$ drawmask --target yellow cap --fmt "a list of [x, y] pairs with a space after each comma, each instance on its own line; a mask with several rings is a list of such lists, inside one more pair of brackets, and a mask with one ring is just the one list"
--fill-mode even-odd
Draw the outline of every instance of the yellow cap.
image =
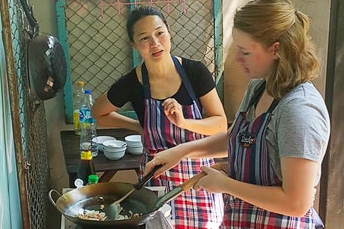
[[88, 150], [84, 151], [81, 151], [81, 160], [92, 160], [92, 152]]

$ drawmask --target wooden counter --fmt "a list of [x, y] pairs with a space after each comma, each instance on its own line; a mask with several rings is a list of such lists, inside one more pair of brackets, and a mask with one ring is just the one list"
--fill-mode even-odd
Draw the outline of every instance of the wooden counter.
[[[124, 170], [135, 170], [138, 174], [141, 156], [132, 155], [127, 152], [124, 157], [116, 161], [107, 159], [102, 152], [99, 152], [97, 156], [93, 158], [95, 168], [96, 172], [103, 172], [100, 178], [99, 182], [107, 182], [115, 175], [117, 171]], [[60, 134], [63, 150], [64, 157], [68, 175], [69, 175], [69, 183], [70, 187], [74, 187], [74, 182], [80, 158], [79, 148], [80, 136], [75, 134], [73, 130], [62, 130]], [[125, 136], [138, 133], [129, 130], [123, 129], [100, 129], [96, 131], [98, 136], [110, 136], [114, 137], [119, 140], [124, 140]]]

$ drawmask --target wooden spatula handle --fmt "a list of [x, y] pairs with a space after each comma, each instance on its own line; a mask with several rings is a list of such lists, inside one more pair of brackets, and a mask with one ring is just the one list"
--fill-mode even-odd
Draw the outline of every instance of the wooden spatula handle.
[[[181, 185], [181, 188], [184, 190], [182, 191], [186, 191], [194, 187], [194, 186], [200, 179], [206, 175], [206, 173], [204, 172], [202, 172], [198, 174], [189, 179]], [[218, 163], [215, 164], [211, 166], [211, 167], [217, 170], [222, 170], [223, 166], [222, 164]]]
[[186, 191], [192, 188], [193, 188], [194, 185], [203, 177], [207, 175], [205, 172], [202, 172], [198, 174], [189, 179], [180, 186], [184, 192], [185, 191]]

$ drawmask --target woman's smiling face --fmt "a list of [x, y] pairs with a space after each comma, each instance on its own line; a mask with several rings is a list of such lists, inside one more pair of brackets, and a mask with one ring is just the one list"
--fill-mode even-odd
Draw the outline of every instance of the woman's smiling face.
[[132, 45], [140, 54], [144, 60], [150, 59], [154, 59], [156, 60], [161, 59], [162, 56], [166, 55], [170, 55], [171, 45], [171, 37], [168, 29], [165, 24], [159, 16], [146, 16], [136, 22], [133, 28], [134, 33], [133, 34], [133, 41]]
[[275, 59], [278, 59], [278, 42], [276, 42], [268, 48], [264, 47], [261, 43], [259, 43], [251, 38], [249, 34], [241, 31], [235, 28], [234, 27], [232, 37], [233, 35], [233, 42], [237, 49], [235, 59], [239, 62], [245, 73], [249, 78], [261, 78], [266, 77], [271, 70]]

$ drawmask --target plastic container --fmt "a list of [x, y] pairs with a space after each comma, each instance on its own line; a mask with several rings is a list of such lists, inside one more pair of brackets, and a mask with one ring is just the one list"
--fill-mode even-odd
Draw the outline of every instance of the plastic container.
[[92, 106], [94, 102], [92, 95], [92, 91], [90, 90], [85, 90], [85, 94], [80, 107], [79, 117], [80, 125], [80, 150], [89, 150], [92, 152], [92, 156], [95, 157], [98, 155], [97, 136], [97, 129], [95, 120], [92, 116], [91, 111]]
[[73, 118], [74, 130], [77, 135], [80, 135], [79, 115], [79, 110], [81, 103], [82, 100], [84, 96], [84, 82], [82, 81], [77, 81], [77, 86], [78, 86], [73, 96], [73, 108], [74, 106], [73, 113]]

